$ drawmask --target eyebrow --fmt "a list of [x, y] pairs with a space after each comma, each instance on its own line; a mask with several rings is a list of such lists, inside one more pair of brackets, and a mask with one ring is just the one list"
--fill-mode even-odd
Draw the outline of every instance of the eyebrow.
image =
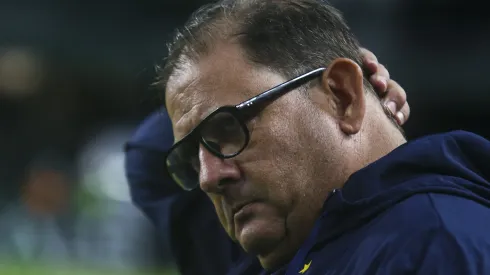
[[[181, 138], [177, 139], [177, 133], [182, 132], [184, 133], [184, 134], [180, 136], [184, 137], [192, 131], [195, 127], [193, 121], [194, 120], [196, 120], [192, 118], [192, 113], [191, 113], [194, 108], [195, 107], [191, 107], [188, 112], [182, 112], [183, 114], [180, 118], [174, 125], [174, 130], [178, 130], [174, 132], [174, 138], [176, 142], [180, 140]], [[183, 129], [183, 131], [180, 131], [180, 129]]]
[[[182, 138], [190, 133], [208, 116], [220, 106], [212, 106], [208, 107], [201, 103], [202, 104], [194, 104], [188, 111], [183, 114], [179, 120], [175, 123], [175, 128], [182, 128], [186, 130]], [[201, 113], [198, 117], [194, 116], [195, 113]]]

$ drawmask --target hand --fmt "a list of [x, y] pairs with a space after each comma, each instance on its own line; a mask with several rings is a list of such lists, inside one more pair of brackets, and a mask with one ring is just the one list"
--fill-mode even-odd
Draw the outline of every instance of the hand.
[[408, 119], [410, 115], [410, 108], [408, 104], [406, 94], [403, 88], [396, 82], [390, 79], [390, 75], [385, 66], [379, 63], [376, 56], [370, 51], [364, 48], [361, 48], [361, 52], [363, 57], [363, 64], [364, 66], [370, 74], [369, 80], [377, 94], [381, 97], [383, 104], [391, 111], [399, 125], [403, 125]]

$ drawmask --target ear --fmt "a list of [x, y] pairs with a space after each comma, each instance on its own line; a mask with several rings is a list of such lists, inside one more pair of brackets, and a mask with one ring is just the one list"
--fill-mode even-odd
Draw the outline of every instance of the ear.
[[362, 70], [359, 65], [350, 59], [342, 58], [338, 58], [332, 62], [328, 68], [323, 74], [321, 80], [321, 85], [324, 91], [330, 94], [332, 107], [334, 111], [334, 115], [337, 117], [340, 128], [346, 135], [353, 135], [360, 131], [363, 121], [366, 109]]

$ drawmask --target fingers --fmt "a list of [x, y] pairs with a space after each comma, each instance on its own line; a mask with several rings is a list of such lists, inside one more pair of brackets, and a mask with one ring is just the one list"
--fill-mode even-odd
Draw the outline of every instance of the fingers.
[[399, 125], [403, 125], [408, 119], [410, 115], [410, 108], [408, 102], [407, 102], [396, 114], [396, 119]]
[[375, 91], [382, 99], [384, 104], [390, 111], [396, 119], [399, 125], [403, 125], [408, 119], [410, 115], [410, 108], [407, 102], [406, 94], [403, 88], [396, 82], [390, 79], [390, 73], [384, 65], [380, 64], [376, 56], [370, 51], [364, 48], [361, 48], [362, 59], [363, 65], [369, 75], [369, 80]]
[[378, 64], [376, 73], [370, 76], [369, 80], [378, 95], [382, 97], [386, 93], [388, 86], [388, 82], [390, 79], [390, 75], [388, 71], [384, 65], [380, 64]]
[[410, 108], [407, 102], [407, 97], [406, 93], [402, 87], [396, 82], [390, 79], [388, 82], [386, 95], [383, 98], [383, 102], [385, 106], [389, 109], [396, 118], [399, 125], [403, 125], [408, 119], [410, 115]]
[[376, 73], [377, 69], [378, 61], [376, 56], [370, 51], [364, 48], [361, 48], [360, 50], [362, 57], [362, 61], [366, 69], [368, 69], [369, 73], [373, 74]]
[[367, 70], [369, 74], [369, 80], [372, 85], [379, 96], [383, 96], [387, 89], [387, 83], [390, 78], [389, 73], [385, 66], [379, 63], [377, 57], [370, 51], [364, 48], [360, 49], [362, 55], [362, 59], [363, 65]]

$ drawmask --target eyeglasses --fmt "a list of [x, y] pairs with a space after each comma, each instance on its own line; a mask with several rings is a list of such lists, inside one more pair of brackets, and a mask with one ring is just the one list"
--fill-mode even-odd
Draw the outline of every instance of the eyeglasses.
[[199, 157], [199, 149], [201, 144], [212, 154], [217, 157], [223, 159], [233, 158], [238, 155], [245, 149], [249, 142], [250, 136], [246, 123], [258, 113], [264, 105], [320, 76], [326, 69], [320, 68], [294, 78], [245, 101], [235, 106], [223, 106], [214, 111], [204, 119], [188, 134], [182, 139], [172, 146], [168, 152], [166, 158], [167, 170], [169, 174], [179, 186], [188, 191], [196, 188], [199, 184], [199, 172], [200, 168]]

